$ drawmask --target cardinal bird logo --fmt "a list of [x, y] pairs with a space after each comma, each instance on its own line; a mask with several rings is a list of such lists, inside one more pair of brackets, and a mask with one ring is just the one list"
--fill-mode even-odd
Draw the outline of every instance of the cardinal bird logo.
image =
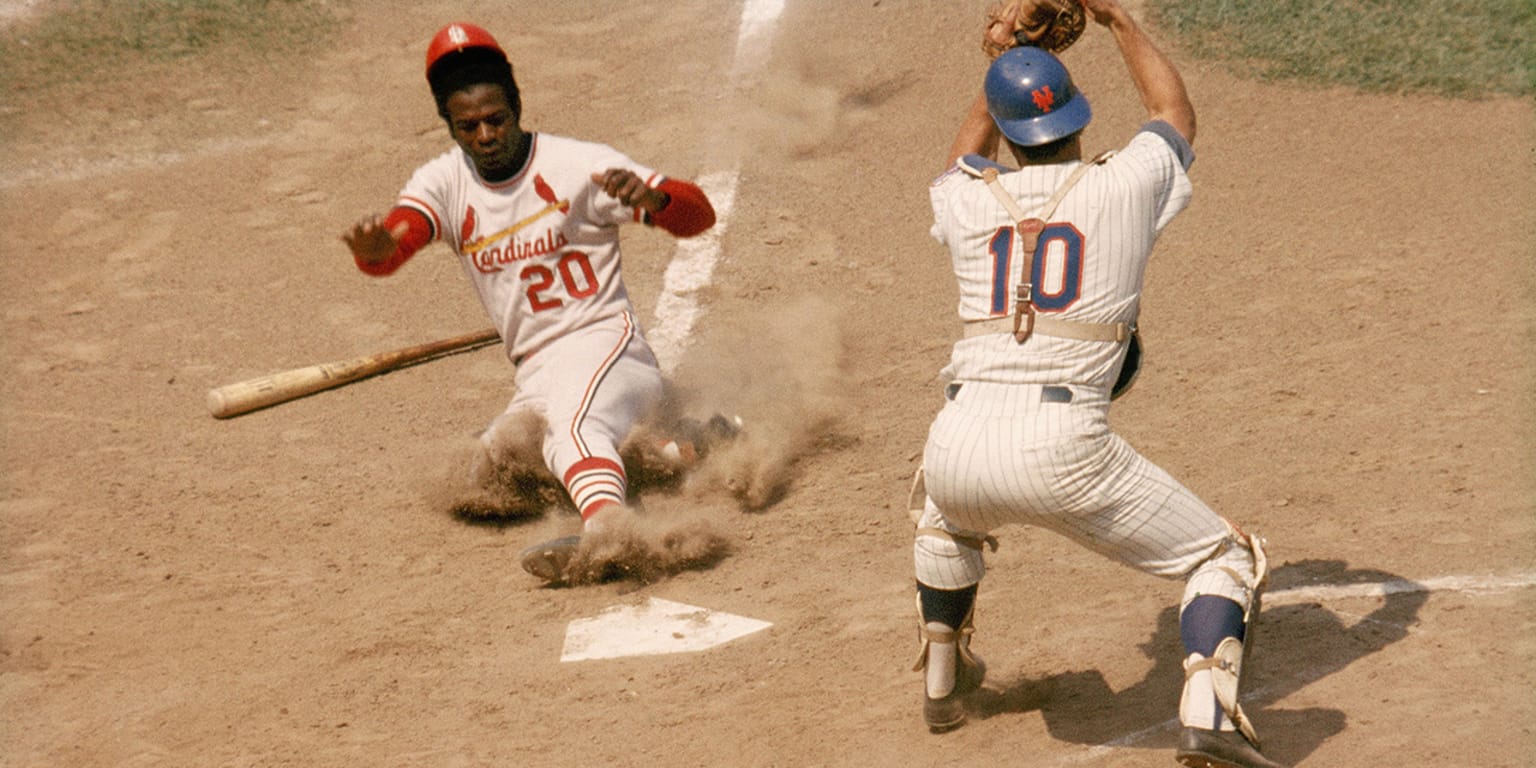
[[460, 243], [467, 243], [471, 241], [475, 233], [477, 222], [477, 216], [475, 208], [468, 205], [461, 228], [460, 239]]
[[540, 174], [535, 174], [533, 181], [534, 189], [538, 197], [556, 208], [562, 213], [568, 213], [570, 206], [569, 200], [562, 201], [558, 199], [557, 195]]
[[471, 242], [468, 238], [473, 231], [469, 228], [472, 222], [473, 210], [466, 218], [461, 254], [468, 255], [483, 249], [492, 244], [527, 227], [550, 213], [558, 212], [562, 214], [568, 213], [571, 205], [569, 200], [560, 200], [554, 191], [540, 175], [535, 174], [533, 181], [534, 191], [539, 198], [547, 203], [544, 207], [536, 211], [507, 228]]

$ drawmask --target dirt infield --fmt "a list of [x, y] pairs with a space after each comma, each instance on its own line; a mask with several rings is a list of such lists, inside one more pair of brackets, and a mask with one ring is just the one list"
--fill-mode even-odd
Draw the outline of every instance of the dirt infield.
[[[7, 364], [0, 383], [0, 766], [22, 766], [993, 765], [1170, 766], [1178, 681], [1177, 584], [1137, 575], [1033, 529], [1005, 529], [981, 592], [976, 647], [992, 668], [970, 724], [939, 737], [921, 726], [905, 493], [939, 396], [934, 379], [957, 332], [948, 260], [928, 235], [927, 190], [985, 65], [975, 45], [981, 2], [788, 2], [751, 68], [742, 66], [735, 3], [466, 2], [447, 14], [399, 0], [359, 0], [334, 44], [313, 60], [276, 63], [255, 79], [197, 63], [52, 102], [6, 93], [0, 113], [0, 294]], [[1150, 267], [1143, 319], [1149, 358], [1134, 391], [1114, 408], [1115, 428], [1219, 510], [1269, 539], [1276, 568], [1249, 678], [1248, 706], [1274, 758], [1299, 765], [1536, 765], [1536, 467], [1532, 427], [1536, 404], [1536, 122], [1529, 99], [1453, 101], [1246, 82], [1175, 51], [1199, 112], [1194, 205], [1165, 233]], [[450, 254], [436, 245], [388, 280], [358, 274], [337, 235], [355, 217], [388, 205], [412, 168], [449, 145], [420, 76], [425, 41], [452, 18], [474, 19], [500, 36], [518, 68], [527, 127], [606, 142], [677, 176], [734, 173], [736, 192], [698, 318], [667, 363], [693, 405], [738, 411], [755, 429], [750, 450], [710, 469], [704, 485], [643, 495], [649, 514], [710, 525], [731, 543], [723, 560], [655, 580], [547, 590], [511, 558], [524, 543], [575, 528], [559, 511], [516, 525], [467, 524], [443, 512], [443, 480], [460, 470], [463, 446], [510, 398], [511, 367], [495, 347], [453, 356], [226, 421], [204, 409], [209, 388], [303, 364], [343, 359], [472, 331], [487, 323]], [[769, 621], [772, 627], [707, 652], [559, 663], [568, 622], [653, 597]], [[1109, 38], [1095, 27], [1064, 57], [1096, 108], [1084, 149], [1117, 147], [1140, 125], [1140, 108]], [[626, 275], [644, 320], [655, 325], [673, 240], [637, 230], [626, 239]]]

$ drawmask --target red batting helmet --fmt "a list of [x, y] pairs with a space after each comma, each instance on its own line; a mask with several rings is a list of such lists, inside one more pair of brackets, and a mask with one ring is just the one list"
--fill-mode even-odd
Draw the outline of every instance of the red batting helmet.
[[506, 60], [505, 52], [490, 33], [478, 26], [467, 23], [452, 23], [439, 30], [429, 44], [426, 55], [426, 69], [429, 79], [433, 67], [440, 59], [449, 54], [473, 48], [482, 48], [492, 50]]

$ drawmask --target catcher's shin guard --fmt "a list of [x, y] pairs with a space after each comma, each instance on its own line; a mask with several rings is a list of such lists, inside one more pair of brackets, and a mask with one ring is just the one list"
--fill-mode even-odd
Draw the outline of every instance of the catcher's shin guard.
[[969, 609], [957, 629], [937, 621], [929, 621], [923, 616], [922, 595], [918, 596], [920, 650], [912, 670], [925, 672], [923, 704], [924, 719], [931, 732], [938, 733], [954, 729], [963, 724], [967, 717], [963, 702], [964, 698], [979, 689], [985, 677], [985, 662], [970, 650], [970, 639], [974, 632], [974, 595], [972, 591]]
[[[1208, 656], [1198, 651], [1191, 651], [1184, 662], [1185, 682], [1180, 702], [1180, 721], [1185, 728], [1220, 733], [1235, 728], [1257, 753], [1259, 742], [1253, 723], [1241, 706], [1240, 697], [1241, 672], [1254, 641], [1254, 629], [1261, 602], [1261, 593], [1268, 577], [1268, 563], [1261, 539], [1246, 535], [1234, 527], [1231, 542], [1213, 561], [1219, 563], [1216, 568], [1242, 587], [1249, 599], [1229, 605], [1232, 615], [1229, 620], [1233, 625]], [[1251, 554], [1251, 571], [1246, 575], [1225, 562], [1230, 561], [1234, 545]], [[1242, 612], [1240, 620], [1236, 614], [1240, 608]]]

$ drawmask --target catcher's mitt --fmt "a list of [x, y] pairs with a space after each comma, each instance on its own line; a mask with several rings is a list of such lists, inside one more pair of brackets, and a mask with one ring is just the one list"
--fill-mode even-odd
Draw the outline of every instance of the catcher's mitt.
[[987, 14], [981, 46], [989, 59], [994, 59], [1005, 51], [1019, 45], [1030, 45], [1054, 52], [1064, 51], [1080, 37], [1086, 26], [1086, 14], [1079, 0], [1012, 0], [994, 6]]

